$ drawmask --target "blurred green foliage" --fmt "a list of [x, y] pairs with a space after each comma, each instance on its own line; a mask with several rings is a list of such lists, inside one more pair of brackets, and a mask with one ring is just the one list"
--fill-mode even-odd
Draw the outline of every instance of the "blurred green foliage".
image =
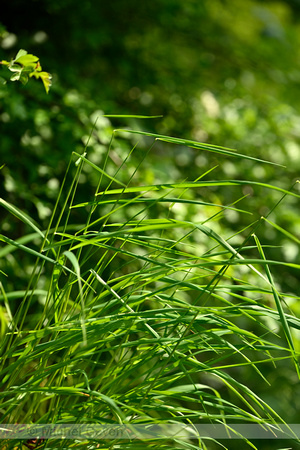
[[[84, 2], [40, 0], [24, 2], [17, 0], [7, 5], [1, 16], [2, 24], [0, 58], [10, 60], [20, 47], [43, 58], [43, 67], [53, 73], [54, 86], [50, 96], [46, 96], [40, 86], [2, 86], [0, 91], [1, 163], [5, 163], [1, 179], [1, 190], [6, 198], [33, 214], [46, 226], [52, 202], [56, 195], [72, 151], [82, 151], [97, 117], [103, 113], [163, 115], [163, 119], [124, 124], [134, 127], [235, 148], [240, 152], [276, 162], [288, 167], [283, 169], [216, 159], [211, 155], [180, 147], [162, 150], [157, 146], [153, 149], [148, 175], [153, 178], [162, 177], [194, 179], [200, 169], [218, 164], [218, 177], [245, 178], [268, 181], [276, 180], [281, 187], [288, 188], [296, 180], [300, 168], [298, 98], [300, 76], [298, 3], [290, 1], [201, 1], [155, 0], [151, 2], [122, 1], [104, 2], [89, 0]], [[100, 161], [113, 129], [108, 119], [100, 118], [88, 150], [96, 162]], [[279, 199], [266, 192], [255, 195], [250, 187], [240, 194], [252, 196], [253, 210], [262, 216]], [[279, 223], [284, 226], [288, 221], [296, 234], [299, 227], [296, 199], [289, 198]], [[245, 224], [241, 216], [231, 214], [226, 220], [230, 228], [240, 228]], [[235, 200], [229, 190], [221, 194], [225, 204]], [[294, 246], [285, 256], [291, 259], [298, 257], [298, 249]], [[266, 230], [266, 239], [280, 242], [280, 238]], [[83, 176], [82, 180], [89, 193], [89, 179]], [[289, 277], [289, 282], [295, 287], [297, 280]], [[120, 123], [112, 119], [114, 128]], [[10, 228], [13, 224], [6, 222], [5, 227]]]
[[[284, 1], [234, 0], [154, 0], [150, 1], [122, 0], [106, 1], [88, 0], [81, 2], [73, 0], [17, 0], [7, 3], [1, 14], [0, 41], [0, 59], [11, 60], [19, 48], [24, 48], [42, 59], [44, 69], [53, 74], [53, 86], [48, 96], [38, 82], [24, 86], [12, 83], [0, 87], [0, 130], [1, 134], [0, 165], [5, 164], [0, 173], [1, 197], [29, 213], [45, 228], [72, 152], [82, 153], [87, 144], [90, 159], [101, 166], [114, 129], [119, 126], [152, 131], [234, 148], [239, 152], [275, 162], [284, 166], [259, 165], [248, 162], [223, 158], [194, 149], [155, 144], [143, 165], [143, 177], [135, 182], [171, 182], [177, 179], [195, 179], [206, 170], [219, 165], [207, 178], [259, 180], [289, 189], [300, 175], [300, 129], [299, 102], [300, 68], [299, 24], [300, 4], [297, 0]], [[269, 212], [281, 196], [271, 191], [253, 188], [249, 185], [237, 193], [236, 189], [212, 190], [206, 192], [212, 202], [230, 204], [245, 196], [236, 206], [242, 208], [244, 201], [253, 212], [253, 217], [227, 212], [222, 221], [224, 235], [230, 236]], [[264, 243], [282, 247], [267, 250], [269, 259], [280, 257], [290, 262], [299, 260], [299, 244], [290, 241], [278, 231], [265, 225]], [[284, 207], [275, 212], [274, 222], [299, 237], [300, 221], [298, 198], [289, 197], [284, 200]], [[284, 367], [275, 376], [272, 401], [281, 403], [283, 388], [287, 411], [295, 421], [295, 413], [299, 408], [291, 386], [282, 382]], [[134, 145], [134, 138], [114, 139], [109, 163], [115, 171]], [[140, 138], [138, 149], [124, 167], [124, 183], [129, 178], [152, 143]], [[299, 282], [293, 271], [279, 269], [276, 280], [284, 291], [299, 293]], [[4, 209], [1, 213], [1, 228], [15, 239], [25, 234], [24, 224], [12, 220]], [[82, 173], [82, 197], [78, 201], [87, 201], [97, 181], [88, 170]], [[124, 114], [163, 115], [163, 119], [139, 120], [107, 119], [102, 114]], [[14, 261], [20, 275], [18, 282], [22, 290], [22, 277], [26, 278], [26, 261]], [[197, 215], [197, 208], [185, 210], [183, 206], [176, 214]], [[299, 184], [292, 189], [299, 192]], [[5, 265], [0, 269], [10, 272]]]

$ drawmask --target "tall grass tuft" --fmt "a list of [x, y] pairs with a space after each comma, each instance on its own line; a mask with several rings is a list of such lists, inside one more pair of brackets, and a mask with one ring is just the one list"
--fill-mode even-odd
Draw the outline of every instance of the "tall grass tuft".
[[[261, 229], [274, 227], [291, 240], [300, 243], [296, 236], [272, 222], [272, 210], [284, 207], [284, 197], [291, 195], [299, 197], [294, 191], [249, 180], [220, 180], [212, 178], [213, 169], [203, 170], [194, 181], [143, 183], [143, 160], [130, 175], [126, 168], [134, 152], [142, 151], [137, 144], [129, 155], [125, 155], [113, 173], [110, 162], [112, 148], [120, 137], [135, 134], [151, 140], [149, 146], [179, 145], [216, 153], [220, 157], [244, 158], [231, 150], [190, 141], [128, 130], [116, 130], [101, 162], [90, 161], [87, 148], [82, 155], [73, 153], [47, 229], [43, 230], [24, 212], [2, 198], [1, 206], [27, 227], [28, 233], [17, 240], [1, 233], [0, 257], [9, 261], [29, 259], [32, 265], [26, 267], [28, 282], [23, 290], [6, 291], [6, 273], [1, 272], [1, 331], [0, 398], [1, 424], [82, 424], [170, 424], [174, 427], [186, 424], [224, 424], [230, 434], [230, 424], [248, 423], [277, 428], [286, 421], [262, 393], [272, 388], [270, 373], [276, 372], [278, 364], [284, 364], [299, 377], [297, 332], [300, 328], [300, 321], [287, 306], [299, 298], [296, 294], [282, 292], [273, 276], [273, 268], [278, 265], [287, 270], [299, 270], [300, 265], [268, 258], [268, 250], [260, 238]], [[200, 434], [193, 437], [134, 439], [47, 440], [39, 443], [40, 448], [118, 448], [122, 449], [157, 448], [203, 449], [228, 448], [228, 442]], [[265, 217], [256, 217], [256, 212], [238, 207], [243, 186], [276, 191], [279, 197]], [[249, 225], [236, 234], [223, 224], [227, 214], [249, 215]], [[77, 202], [77, 194], [85, 190], [82, 174], [99, 178], [93, 197]], [[228, 206], [212, 200], [211, 193], [229, 188], [236, 192], [236, 201]], [[4, 449], [21, 448], [26, 442], [6, 440]], [[246, 447], [257, 448], [254, 440], [241, 436]], [[255, 164], [268, 163], [248, 157]]]

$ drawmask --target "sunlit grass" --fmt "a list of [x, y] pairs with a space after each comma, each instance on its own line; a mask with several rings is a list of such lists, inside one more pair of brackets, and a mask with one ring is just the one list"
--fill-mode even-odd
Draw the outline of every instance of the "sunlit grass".
[[[68, 172], [62, 186], [47, 230], [40, 230], [34, 221], [16, 207], [2, 199], [1, 204], [15, 217], [31, 228], [30, 233], [16, 240], [2, 234], [0, 255], [3, 259], [16, 252], [21, 260], [24, 253], [32, 260], [27, 286], [21, 291], [5, 292], [5, 275], [1, 284], [1, 315], [2, 335], [0, 372], [1, 376], [1, 423], [58, 423], [151, 424], [167, 422], [178, 423], [242, 423], [273, 424], [285, 423], [272, 406], [247, 385], [243, 377], [245, 367], [267, 390], [270, 384], [266, 373], [283, 360], [299, 374], [298, 357], [291, 330], [300, 330], [300, 320], [286, 307], [289, 298], [298, 299], [293, 293], [280, 292], [272, 275], [272, 266], [279, 265], [299, 270], [300, 265], [269, 259], [259, 236], [262, 227], [275, 227], [290, 239], [293, 234], [279, 227], [267, 218], [257, 218], [254, 213], [234, 205], [221, 205], [204, 198], [194, 200], [186, 194], [192, 189], [238, 187], [248, 184], [278, 191], [282, 197], [298, 194], [281, 188], [247, 180], [205, 180], [206, 171], [195, 180], [165, 184], [135, 185], [134, 173], [125, 184], [118, 179], [124, 164], [112, 175], [107, 172], [107, 156], [100, 167], [92, 163], [86, 153], [73, 155], [69, 167], [75, 165], [76, 173], [68, 187]], [[218, 448], [212, 440], [199, 435], [198, 440], [181, 439], [173, 440], [100, 442], [100, 448]], [[227, 209], [254, 216], [248, 227], [230, 238], [219, 232], [218, 222]], [[93, 199], [87, 198], [85, 203], [76, 203], [76, 191], [85, 187], [78, 182], [85, 163], [100, 176]], [[177, 217], [172, 206], [177, 205], [194, 205], [203, 210], [204, 220], [197, 222], [188, 217]], [[97, 441], [59, 441], [49, 440], [43, 448], [97, 448]], [[151, 137], [172, 143], [200, 148], [200, 143], [147, 134]], [[201, 144], [201, 149], [242, 158], [228, 149]], [[82, 225], [73, 225], [72, 218], [80, 210]], [[8, 441], [5, 448], [20, 448], [16, 442]], [[245, 444], [256, 449], [255, 443], [244, 440]], [[19, 303], [12, 314], [11, 302]], [[282, 203], [270, 207], [282, 208]]]

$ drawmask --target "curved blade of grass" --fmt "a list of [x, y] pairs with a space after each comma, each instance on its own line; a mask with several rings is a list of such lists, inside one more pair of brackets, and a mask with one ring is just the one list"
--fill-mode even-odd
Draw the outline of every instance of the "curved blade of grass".
[[75, 255], [70, 251], [64, 251], [63, 253], [71, 262], [74, 268], [77, 278], [81, 303], [81, 324], [83, 339], [83, 345], [86, 346], [87, 344], [86, 334], [85, 317], [85, 307], [84, 303], [82, 285], [81, 281], [80, 266], [78, 261]]
[[226, 186], [251, 185], [256, 186], [263, 187], [283, 193], [286, 195], [290, 195], [300, 199], [300, 195], [295, 193], [276, 186], [265, 183], [258, 182], [254, 181], [236, 180], [220, 180], [218, 181], [201, 181], [185, 182], [165, 184], [160, 184], [128, 187], [123, 189], [113, 189], [104, 191], [97, 193], [97, 195], [110, 194], [122, 194], [138, 192], [158, 191], [164, 189], [176, 189], [197, 188], [215, 186]]
[[112, 181], [126, 188], [126, 185], [120, 181], [113, 177], [108, 174], [107, 172], [100, 168], [82, 155], [76, 152], [73, 152], [74, 155], [78, 156], [78, 160], [80, 160], [80, 159], [85, 162], [98, 172], [99, 172], [106, 177]]
[[111, 114], [104, 114], [106, 115], [102, 115], [102, 117], [113, 118], [130, 118], [145, 119], [149, 119], [162, 118], [163, 116], [164, 115], [152, 116], [134, 115], [125, 115], [115, 114], [117, 115]]
[[[0, 235], [0, 241], [2, 241], [10, 245], [26, 252], [44, 260], [51, 263], [55, 265], [59, 263], [56, 261], [47, 256], [43, 255], [37, 251], [26, 246], [1, 234]], [[66, 268], [66, 270], [70, 271], [70, 270]], [[71, 271], [71, 273], [75, 273], [73, 272]]]
[[[131, 204], [138, 203], [155, 203], [153, 202], [162, 203], [170, 203], [177, 204], [175, 203], [192, 204], [206, 206], [218, 207], [223, 209], [227, 209], [246, 214], [252, 215], [252, 213], [248, 211], [239, 209], [229, 206], [225, 206], [218, 204], [201, 201], [193, 200], [178, 198], [171, 198], [167, 197], [161, 198], [148, 198], [142, 197], [144, 198], [134, 198], [134, 200], [130, 202]], [[87, 202], [79, 204], [74, 205], [70, 208], [76, 208], [90, 206], [100, 204], [100, 205], [107, 204], [112, 204], [116, 203], [116, 199], [108, 199], [110, 200], [100, 199], [102, 200], [91, 202]], [[118, 199], [118, 204], [127, 206], [129, 200], [123, 199]]]
[[[19, 298], [23, 298], [26, 294], [30, 295], [45, 296], [47, 295], [48, 291], [40, 289], [37, 289], [33, 290], [27, 290], [29, 291], [21, 290], [15, 291], [7, 293], [5, 296], [7, 299], [8, 300], [14, 300]], [[3, 295], [0, 295], [0, 300], [4, 299]]]
[[[272, 288], [273, 295], [275, 302], [280, 318], [283, 330], [287, 340], [289, 346], [293, 355], [295, 366], [299, 378], [300, 380], [300, 370], [294, 345], [293, 340], [285, 313], [282, 306], [279, 294], [277, 290], [270, 270], [268, 264], [266, 264], [265, 267], [266, 274], [268, 278], [270, 284]], [[254, 233], [253, 236], [257, 245], [258, 250], [262, 258], [266, 260], [264, 252], [259, 240], [257, 236]]]
[[234, 150], [219, 146], [204, 143], [200, 143], [196, 141], [177, 138], [156, 134], [148, 132], [144, 132], [136, 130], [116, 129], [115, 132], [119, 132], [137, 134], [155, 138], [157, 140], [174, 144], [177, 144], [189, 147], [212, 152], [227, 156], [236, 157], [262, 163], [270, 164], [276, 166], [285, 167], [280, 164], [245, 155], [237, 153]]
[[[54, 265], [59, 265], [61, 264], [57, 261], [31, 248], [17, 242], [1, 234], [0, 235], [0, 241], [3, 241], [10, 245], [26, 252], [30, 254], [47, 262], [49, 262]], [[62, 268], [68, 272], [76, 276], [78, 275], [73, 271], [64, 265], [63, 264]]]
[[45, 237], [44, 233], [40, 230], [33, 220], [28, 217], [29, 216], [20, 210], [20, 209], [1, 198], [0, 199], [0, 205], [1, 205], [6, 209], [13, 215], [23, 222], [30, 226], [33, 229], [44, 239]]
[[[41, 233], [33, 233], [26, 235], [13, 241], [19, 244], [25, 244], [28, 242], [32, 241], [41, 235], [39, 234]], [[11, 253], [17, 249], [17, 246], [8, 244], [4, 247], [0, 249], [0, 258], [1, 258]]]
[[290, 239], [294, 241], [298, 244], [300, 244], [300, 240], [295, 236], [291, 233], [281, 227], [277, 224], [271, 221], [265, 217], [262, 217], [263, 221], [264, 220], [273, 227], [275, 228], [283, 234], [287, 236]]

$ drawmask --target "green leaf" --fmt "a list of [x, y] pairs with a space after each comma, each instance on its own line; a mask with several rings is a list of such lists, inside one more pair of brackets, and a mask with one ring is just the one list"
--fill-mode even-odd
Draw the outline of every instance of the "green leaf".
[[20, 73], [16, 73], [10, 77], [10, 80], [13, 81], [18, 81], [20, 78]]
[[23, 69], [20, 65], [16, 64], [10, 64], [12, 65], [8, 65], [10, 66], [8, 67], [11, 72], [21, 72]]
[[23, 56], [22, 56], [14, 61], [25, 66], [31, 66], [35, 67], [37, 63], [39, 60], [39, 58], [31, 54], [27, 54]]
[[26, 55], [27, 55], [27, 51], [23, 49], [20, 49], [17, 54], [15, 58], [15, 61], [20, 58]]
[[23, 85], [27, 84], [28, 80], [28, 76], [26, 72], [25, 74], [23, 70], [20, 74], [19, 81], [20, 79], [20, 81]]
[[[41, 79], [44, 85], [45, 89], [47, 93], [47, 95], [52, 84], [52, 80], [51, 82], [52, 77], [50, 73], [43, 71], [39, 71], [39, 69], [31, 73], [29, 76], [32, 77], [34, 76], [37, 79]], [[39, 67], [41, 67], [40, 65]]]

